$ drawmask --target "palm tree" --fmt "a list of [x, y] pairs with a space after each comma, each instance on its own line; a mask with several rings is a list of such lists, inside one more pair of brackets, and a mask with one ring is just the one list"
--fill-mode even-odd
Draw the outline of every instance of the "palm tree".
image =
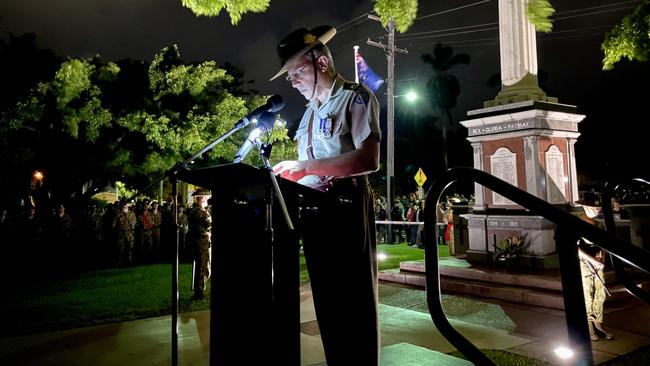
[[466, 54], [458, 54], [454, 55], [452, 47], [436, 44], [432, 54], [425, 54], [421, 56], [423, 62], [431, 65], [433, 70], [433, 75], [429, 80], [426, 85], [428, 93], [428, 98], [434, 110], [440, 110], [444, 112], [447, 117], [447, 123], [442, 122], [442, 142], [444, 167], [446, 170], [448, 166], [447, 149], [447, 126], [451, 127], [453, 120], [451, 113], [451, 109], [456, 106], [458, 96], [460, 93], [460, 85], [456, 77], [448, 73], [448, 71], [458, 65], [463, 64], [467, 65], [470, 61], [470, 56]]

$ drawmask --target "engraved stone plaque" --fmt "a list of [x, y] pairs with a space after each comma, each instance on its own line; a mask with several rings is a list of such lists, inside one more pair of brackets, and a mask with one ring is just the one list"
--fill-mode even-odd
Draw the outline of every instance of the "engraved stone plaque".
[[563, 159], [563, 155], [557, 146], [551, 145], [549, 149], [545, 153], [546, 180], [547, 192], [547, 199], [549, 203], [566, 203], [566, 180]]
[[[503, 147], [497, 149], [494, 154], [490, 156], [491, 174], [515, 186], [518, 186], [517, 176], [516, 153], [512, 152], [507, 148]], [[514, 205], [515, 203], [498, 194], [493, 191], [493, 203], [496, 205]]]

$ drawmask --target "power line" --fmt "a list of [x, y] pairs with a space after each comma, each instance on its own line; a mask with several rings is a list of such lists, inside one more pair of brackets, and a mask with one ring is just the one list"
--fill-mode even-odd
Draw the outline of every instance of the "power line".
[[572, 35], [560, 37], [549, 37], [540, 39], [540, 41], [558, 40], [569, 39], [573, 39], [586, 38], [596, 36], [601, 36], [604, 34], [600, 32], [597, 33], [592, 33], [577, 35]]
[[368, 12], [365, 13], [353, 19], [341, 24], [337, 26], [336, 27], [338, 33], [338, 30], [353, 22], [359, 20], [357, 19], [365, 18], [367, 19]]
[[602, 5], [589, 7], [570, 10], [555, 13], [554, 16], [571, 13], [580, 12], [587, 10], [591, 10], [616, 6], [624, 4], [635, 3], [638, 5], [641, 2], [638, 0], [632, 0], [630, 1], [624, 1]]
[[[493, 44], [494, 41], [495, 43], [494, 44], [498, 44], [499, 37], [491, 37], [489, 38], [472, 39], [466, 40], [454, 40], [446, 41], [445, 44], [451, 44], [456, 45], [466, 43], [480, 42], [484, 42], [485, 43], [483, 43], [477, 45], [482, 45]], [[431, 45], [441, 42], [426, 42], [428, 43], [423, 43], [409, 44], [407, 45], [414, 47], [419, 47]], [[488, 43], [485, 41], [489, 41], [489, 43]]]
[[480, 29], [476, 30], [472, 30], [456, 32], [447, 33], [438, 35], [434, 35], [418, 37], [405, 39], [399, 39], [402, 41], [416, 40], [421, 39], [432, 38], [448, 36], [453, 35], [466, 34], [480, 32], [497, 30], [500, 28], [496, 27], [492, 27], [488, 28]]
[[361, 19], [361, 20], [344, 28], [339, 30], [337, 27], [337, 34], [339, 34], [351, 29], [367, 21], [368, 20], [367, 16], [365, 19]]
[[615, 25], [610, 24], [606, 25], [587, 27], [577, 28], [559, 31], [555, 31], [551, 33], [545, 34], [540, 35], [540, 38], [543, 39], [548, 37], [552, 37], [553, 35], [558, 34], [566, 33], [583, 31], [596, 29], [607, 28], [611, 28]]
[[588, 12], [580, 14], [572, 15], [561, 17], [551, 17], [552, 22], [553, 21], [569, 19], [578, 17], [582, 17], [592, 15], [614, 12], [622, 10], [636, 8], [636, 6], [624, 6], [626, 7], [622, 7], [613, 9], [602, 10], [598, 11]]
[[[623, 10], [635, 7], [636, 6], [627, 6], [591, 12], [588, 11], [591, 10], [598, 9], [631, 3], [639, 3], [639, 0], [634, 0], [630, 1], [625, 1], [603, 5], [583, 8], [555, 13], [555, 18], [551, 17], [552, 20], [561, 20], [576, 17], [593, 15]], [[422, 34], [439, 33], [455, 30], [477, 28], [477, 27], [498, 25], [498, 22], [493, 22], [491, 23], [487, 23], [475, 25], [471, 25], [462, 27], [449, 28], [427, 31], [411, 33], [406, 33], [395, 37], [401, 40], [409, 40], [420, 39], [418, 38], [405, 38], [410, 36]], [[420, 19], [426, 17], [440, 14], [460, 9], [460, 8], [451, 9], [441, 12], [427, 15], [416, 19]], [[578, 13], [583, 12], [580, 14], [563, 17], [557, 17], [557, 15], [573, 13]], [[475, 5], [480, 3], [475, 3], [463, 7]], [[491, 30], [495, 28], [487, 28], [483, 30]], [[555, 30], [553, 33], [557, 33]]]
[[[583, 27], [554, 32], [550, 34], [543, 34], [539, 36], [540, 40], [544, 40], [565, 39], [569, 37], [580, 37], [581, 35], [568, 36], [564, 37], [553, 37], [555, 35], [595, 30], [596, 29], [610, 28], [614, 25], [604, 25], [600, 26]], [[497, 41], [499, 37], [491, 37], [489, 38], [457, 40], [444, 40], [444, 44], [451, 44], [456, 45], [465, 43], [480, 42], [490, 41], [490, 45], [493, 41]], [[418, 43], [408, 43], [407, 46], [419, 47], [442, 42], [437, 40], [436, 42]], [[440, 35], [416, 38], [418, 39], [431, 38], [440, 37], [440, 38], [451, 35], [455, 35], [452, 33]], [[487, 43], [481, 43], [480, 45], [489, 44]], [[597, 34], [605, 34], [601, 32]]]
[[482, 24], [459, 27], [450, 28], [427, 31], [411, 33], [405, 33], [396, 37], [400, 37], [399, 38], [417, 35], [422, 34], [426, 34], [443, 32], [448, 31], [466, 29], [475, 28], [485, 26], [489, 26], [498, 25], [498, 22], [494, 22], [490, 23], [486, 23]]
[[354, 40], [350, 42], [348, 42], [343, 45], [331, 50], [331, 54], [335, 54], [342, 50], [347, 48], [352, 45], [359, 43], [368, 39], [369, 38], [376, 37], [381, 38], [380, 34], [375, 33], [370, 36], [357, 39]]
[[473, 6], [479, 5], [483, 3], [489, 2], [491, 0], [485, 0], [474, 3], [455, 8], [450, 9], [435, 13], [415, 18], [416, 21], [419, 20], [439, 15], [459, 10]]

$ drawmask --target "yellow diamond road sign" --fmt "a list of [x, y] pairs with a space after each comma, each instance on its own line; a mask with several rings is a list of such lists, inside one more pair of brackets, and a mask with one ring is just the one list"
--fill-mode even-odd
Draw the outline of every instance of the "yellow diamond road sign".
[[418, 186], [422, 187], [427, 178], [422, 169], [420, 167], [414, 178]]

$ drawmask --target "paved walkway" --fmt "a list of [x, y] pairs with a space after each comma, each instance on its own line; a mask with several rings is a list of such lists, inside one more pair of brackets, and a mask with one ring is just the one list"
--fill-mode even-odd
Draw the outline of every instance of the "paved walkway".
[[[171, 317], [166, 316], [127, 322], [12, 338], [0, 338], [0, 365], [169, 365], [170, 359], [171, 339], [170, 335]], [[455, 328], [480, 348], [503, 349], [544, 359], [553, 364], [560, 364], [551, 351], [555, 346], [563, 343], [566, 338], [566, 329], [563, 313], [552, 310], [444, 296], [445, 311], [454, 316], [450, 321]], [[380, 313], [382, 337], [382, 366], [429, 364], [435, 358], [437, 365], [468, 364], [448, 359], [429, 350], [446, 353], [455, 350], [435, 328], [426, 310], [426, 303], [423, 291], [380, 285]], [[620, 308], [606, 308], [605, 327], [617, 336], [614, 340], [593, 342], [595, 361], [599, 363], [629, 352], [650, 343], [650, 306], [634, 302]], [[209, 365], [209, 310], [192, 313], [182, 314], [179, 324], [179, 365]], [[309, 287], [304, 287], [301, 296], [301, 331], [302, 365], [325, 365]]]

